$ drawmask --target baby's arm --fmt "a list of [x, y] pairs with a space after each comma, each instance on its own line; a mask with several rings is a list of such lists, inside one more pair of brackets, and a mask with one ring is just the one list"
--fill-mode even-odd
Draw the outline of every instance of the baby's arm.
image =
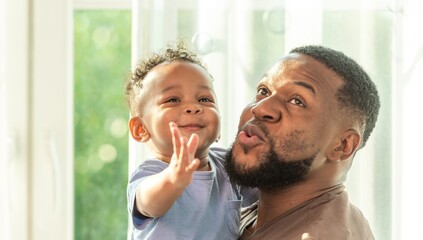
[[135, 198], [137, 210], [146, 217], [159, 217], [165, 214], [171, 207], [176, 200], [182, 193], [186, 187], [191, 183], [193, 175], [199, 164], [199, 160], [194, 158], [198, 143], [198, 135], [194, 134], [190, 137], [189, 141], [184, 137], [182, 137], [175, 123], [169, 123], [172, 136], [173, 146], [173, 154], [169, 166], [161, 172], [148, 177], [143, 181], [141, 182], [136, 191], [136, 196]]

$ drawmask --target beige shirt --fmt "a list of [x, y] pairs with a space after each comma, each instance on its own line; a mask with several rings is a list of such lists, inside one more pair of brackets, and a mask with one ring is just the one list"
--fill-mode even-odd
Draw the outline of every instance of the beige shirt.
[[308, 201], [286, 212], [268, 224], [259, 228], [253, 233], [246, 228], [255, 222], [257, 217], [257, 202], [243, 211], [241, 218], [241, 233], [243, 233], [240, 239], [245, 240], [274, 240], [278, 239], [289, 240], [309, 240], [313, 239], [326, 240], [373, 240], [375, 239], [368, 223], [361, 211], [349, 202], [347, 192], [344, 191], [345, 186], [341, 185], [324, 194]]

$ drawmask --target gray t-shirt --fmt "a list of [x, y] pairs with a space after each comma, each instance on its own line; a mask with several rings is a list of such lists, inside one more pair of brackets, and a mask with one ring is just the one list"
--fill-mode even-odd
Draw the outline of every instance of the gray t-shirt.
[[[231, 184], [224, 170], [223, 159], [223, 155], [226, 150], [219, 148], [211, 148], [209, 152], [209, 160], [211, 171], [198, 171], [194, 173], [192, 183], [189, 185], [164, 216], [157, 218], [147, 218], [134, 209], [135, 194], [137, 186], [141, 182], [148, 176], [155, 174], [164, 170], [169, 164], [155, 159], [148, 159], [143, 162], [133, 174], [128, 185], [128, 207], [132, 217], [133, 225], [132, 239], [137, 240], [144, 240], [148, 239], [157, 240], [167, 240], [202, 239], [206, 240], [227, 239], [237, 239], [239, 234], [240, 209], [242, 202], [242, 198], [239, 187]], [[247, 196], [253, 198], [246, 201], [257, 201], [256, 193], [252, 190]]]
[[258, 229], [253, 233], [249, 232], [247, 228], [256, 221], [257, 215], [257, 203], [250, 206], [242, 212], [241, 229], [244, 233], [240, 239], [245, 240], [299, 240], [303, 239], [324, 240], [373, 240], [374, 238], [368, 222], [363, 215], [360, 210], [349, 202], [347, 192], [343, 191], [345, 186], [341, 185], [334, 188], [326, 193], [290, 210]]

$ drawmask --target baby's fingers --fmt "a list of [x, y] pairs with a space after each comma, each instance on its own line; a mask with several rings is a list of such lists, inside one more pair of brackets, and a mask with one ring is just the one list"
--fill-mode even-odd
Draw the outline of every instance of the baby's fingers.
[[177, 154], [178, 162], [179, 167], [180, 165], [181, 170], [185, 170], [188, 165], [189, 165], [191, 161], [189, 153], [187, 144], [188, 140], [184, 137], [180, 137], [180, 151], [178, 156]]
[[190, 164], [186, 167], [186, 171], [189, 172], [194, 172], [198, 167], [200, 163], [199, 159], [195, 158], [197, 159], [192, 160]]
[[174, 154], [176, 154], [176, 156], [178, 156], [180, 155], [181, 143], [181, 138], [179, 130], [177, 126], [174, 122], [170, 122], [169, 125], [172, 137], [173, 146]]
[[197, 134], [192, 134], [187, 144], [188, 150], [188, 154], [191, 162], [193, 158], [194, 159], [196, 151], [198, 146], [199, 140], [199, 138]]

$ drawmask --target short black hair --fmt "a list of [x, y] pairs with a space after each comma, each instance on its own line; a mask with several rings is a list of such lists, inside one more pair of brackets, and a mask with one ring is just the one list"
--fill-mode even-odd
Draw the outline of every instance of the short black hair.
[[348, 113], [362, 121], [362, 126], [364, 127], [362, 144], [360, 148], [364, 147], [375, 126], [379, 112], [380, 106], [380, 101], [378, 92], [376, 86], [364, 69], [354, 60], [343, 53], [327, 47], [315, 45], [310, 45], [292, 49], [289, 53], [295, 53], [304, 54], [309, 56], [320, 62], [333, 71], [342, 78], [345, 84], [338, 90], [336, 94], [338, 102], [340, 108], [346, 109]]
[[136, 115], [136, 111], [137, 105], [136, 98], [137, 94], [139, 94], [143, 87], [143, 81], [146, 75], [154, 68], [162, 63], [166, 62], [168, 63], [178, 61], [183, 61], [193, 63], [198, 65], [202, 67], [207, 70], [204, 64], [202, 63], [197, 54], [194, 50], [191, 50], [183, 40], [179, 40], [174, 43], [172, 42], [168, 43], [167, 47], [146, 57], [139, 62], [133, 72], [129, 77], [126, 83], [125, 89], [126, 101], [129, 106], [132, 115]]

